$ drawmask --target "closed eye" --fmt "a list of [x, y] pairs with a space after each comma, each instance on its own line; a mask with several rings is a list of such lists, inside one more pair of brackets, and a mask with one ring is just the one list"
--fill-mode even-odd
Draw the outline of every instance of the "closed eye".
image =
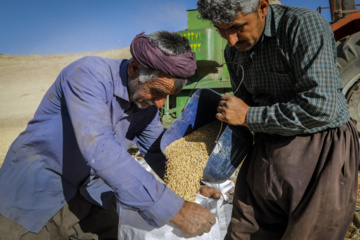
[[163, 89], [157, 88], [152, 88], [151, 91], [152, 94], [159, 95], [157, 94], [164, 95], [168, 95], [168, 93], [166, 93]]
[[229, 32], [231, 33], [235, 32], [243, 30], [241, 29], [247, 24], [235, 24], [230, 27], [226, 29], [220, 28], [214, 25], [215, 28], [220, 32]]

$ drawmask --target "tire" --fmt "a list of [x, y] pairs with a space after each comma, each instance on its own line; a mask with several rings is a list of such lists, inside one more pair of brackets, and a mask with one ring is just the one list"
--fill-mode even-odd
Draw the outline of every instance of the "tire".
[[337, 56], [338, 54], [337, 64], [340, 76], [341, 81], [343, 86], [343, 92], [349, 104], [350, 114], [353, 119], [357, 121], [357, 128], [360, 133], [360, 32], [357, 32], [338, 41], [337, 44]]

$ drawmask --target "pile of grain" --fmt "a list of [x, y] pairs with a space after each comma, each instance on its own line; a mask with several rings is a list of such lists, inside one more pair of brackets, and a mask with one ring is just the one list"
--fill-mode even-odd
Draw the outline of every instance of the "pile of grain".
[[164, 180], [167, 186], [177, 194], [182, 197], [187, 201], [193, 202], [196, 198], [196, 194], [200, 186], [200, 182], [203, 176], [203, 171], [206, 165], [206, 163], [215, 145], [215, 142], [220, 130], [221, 125], [219, 121], [215, 121], [202, 127], [178, 140], [171, 143], [164, 151], [164, 152], [167, 157], [166, 170]]

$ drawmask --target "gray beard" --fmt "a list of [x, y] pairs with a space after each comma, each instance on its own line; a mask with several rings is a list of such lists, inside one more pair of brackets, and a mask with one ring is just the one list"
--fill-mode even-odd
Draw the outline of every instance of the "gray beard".
[[[143, 109], [144, 109], [150, 106], [155, 105], [153, 102], [149, 101], [140, 101], [142, 102], [137, 101], [138, 95], [138, 86], [139, 84], [135, 81], [137, 80], [129, 80], [128, 82], [128, 86], [129, 98], [131, 102], [135, 104], [138, 108]], [[147, 103], [147, 105], [145, 106], [142, 105], [145, 103]]]

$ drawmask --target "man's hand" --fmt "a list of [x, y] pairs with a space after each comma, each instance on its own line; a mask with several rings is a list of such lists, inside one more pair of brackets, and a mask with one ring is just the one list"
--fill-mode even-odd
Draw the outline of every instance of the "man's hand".
[[183, 206], [177, 214], [172, 218], [171, 222], [175, 223], [180, 230], [184, 233], [186, 237], [200, 236], [210, 231], [211, 227], [216, 223], [215, 214], [211, 214], [207, 209], [198, 204], [185, 201]]
[[199, 192], [202, 196], [212, 198], [219, 199], [222, 194], [219, 190], [215, 189], [215, 188], [204, 185], [201, 185], [199, 191]]
[[225, 95], [221, 97], [221, 102], [220, 100], [219, 105], [217, 108], [218, 113], [216, 114], [216, 118], [221, 121], [225, 122], [231, 125], [240, 125], [247, 126], [246, 120], [246, 116], [248, 108], [250, 108], [245, 102], [238, 98], [234, 96], [232, 96], [227, 93]]

